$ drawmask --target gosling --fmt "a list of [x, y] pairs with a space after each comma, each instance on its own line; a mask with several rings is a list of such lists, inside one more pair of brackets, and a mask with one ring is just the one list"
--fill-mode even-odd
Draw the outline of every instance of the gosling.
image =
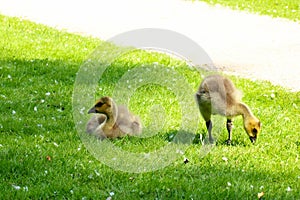
[[94, 113], [93, 117], [88, 121], [86, 128], [87, 133], [92, 134], [96, 136], [102, 140], [106, 138], [115, 138], [122, 137], [126, 135], [132, 136], [141, 134], [142, 130], [142, 126], [139, 117], [132, 114], [126, 107], [119, 105], [118, 107], [111, 97], [103, 97], [98, 100], [95, 104], [88, 112], [87, 114]]
[[261, 124], [259, 119], [254, 116], [250, 109], [246, 104], [241, 101], [242, 95], [239, 90], [237, 90], [232, 81], [225, 77], [220, 75], [211, 75], [204, 78], [196, 94], [196, 98], [199, 108], [200, 112], [206, 123], [206, 127], [208, 131], [209, 137], [209, 141], [213, 144], [213, 138], [211, 133], [212, 129], [212, 125], [211, 116], [216, 114], [227, 117], [226, 127], [228, 132], [228, 137], [227, 144], [231, 144], [232, 136], [233, 118], [237, 116], [242, 115], [243, 118], [244, 128], [250, 139], [253, 144], [255, 143], [258, 136], [261, 130]]

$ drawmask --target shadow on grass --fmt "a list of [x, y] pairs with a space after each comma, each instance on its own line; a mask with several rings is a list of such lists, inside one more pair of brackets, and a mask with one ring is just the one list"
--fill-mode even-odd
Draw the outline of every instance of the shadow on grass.
[[[117, 171], [105, 166], [99, 162], [84, 149], [76, 133], [70, 112], [72, 108], [71, 101], [73, 86], [79, 65], [75, 63], [62, 61], [50, 61], [46, 59], [29, 61], [17, 60], [0, 60], [1, 70], [1, 113], [10, 113], [0, 116], [1, 121], [0, 174], [2, 182], [0, 186], [1, 190], [0, 199], [16, 199], [27, 198], [37, 199], [42, 197], [64, 199], [90, 199], [95, 198], [106, 199], [110, 192], [114, 192], [114, 199], [252, 199], [257, 198], [257, 193], [264, 191], [266, 199], [298, 199], [299, 182], [292, 172], [285, 169], [283, 165], [269, 172], [264, 166], [266, 161], [254, 159], [253, 152], [247, 152], [235, 160], [223, 161], [215, 154], [209, 154], [201, 159], [195, 151], [187, 164], [182, 161], [177, 161], [164, 169], [146, 173], [136, 174]], [[200, 136], [202, 132], [195, 135], [186, 132], [187, 141], [179, 137], [179, 142], [187, 142], [200, 147]], [[111, 84], [110, 80], [115, 81], [112, 77], [119, 77], [120, 75], [112, 76], [118, 73], [122, 74], [126, 70], [121, 67], [117, 72], [108, 73], [103, 85]], [[170, 131], [165, 136], [165, 141], [173, 141], [176, 131]], [[288, 186], [286, 179], [288, 179], [293, 189], [290, 193], [285, 190]], [[12, 185], [21, 186], [22, 190], [16, 190]], [[218, 153], [226, 153], [226, 147]], [[46, 158], [47, 154], [51, 156], [50, 160]], [[28, 186], [28, 191], [24, 190], [24, 186]], [[296, 144], [299, 150], [299, 140]], [[158, 145], [153, 141], [152, 145]], [[45, 99], [45, 103], [40, 102]], [[49, 91], [50, 95], [46, 95]]]

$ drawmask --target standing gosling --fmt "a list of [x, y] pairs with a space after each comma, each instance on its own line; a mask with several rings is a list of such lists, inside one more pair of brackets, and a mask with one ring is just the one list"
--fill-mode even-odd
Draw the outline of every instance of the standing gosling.
[[204, 78], [196, 94], [197, 103], [198, 103], [201, 114], [206, 122], [206, 126], [209, 134], [209, 139], [212, 144], [213, 140], [211, 132], [212, 128], [211, 115], [218, 114], [227, 117], [227, 123], [226, 125], [228, 133], [228, 137], [227, 144], [231, 144], [233, 122], [232, 118], [239, 115], [242, 115], [244, 124], [244, 128], [248, 135], [252, 143], [254, 144], [261, 129], [261, 124], [258, 118], [253, 115], [250, 109], [245, 103], [241, 102], [242, 95], [235, 87], [231, 80], [220, 75], [211, 75]]
[[142, 131], [142, 126], [139, 117], [135, 116], [124, 106], [116, 105], [112, 98], [108, 97], [103, 97], [94, 103], [96, 104], [87, 112], [90, 113], [95, 113], [93, 117], [89, 121], [86, 128], [87, 132], [95, 135], [101, 139], [110, 138], [114, 138], [121, 137], [127, 135], [139, 135]]

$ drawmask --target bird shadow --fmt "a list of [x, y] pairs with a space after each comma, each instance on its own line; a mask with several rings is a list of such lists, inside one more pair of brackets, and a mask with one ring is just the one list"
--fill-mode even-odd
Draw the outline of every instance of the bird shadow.
[[196, 134], [191, 132], [183, 131], [179, 132], [179, 136], [177, 130], [173, 130], [169, 132], [166, 135], [165, 139], [169, 142], [180, 143], [185, 144], [204, 145], [210, 144], [218, 146], [248, 146], [245, 142], [245, 141], [236, 140], [232, 140], [230, 144], [228, 144], [226, 139], [222, 138], [217, 139], [212, 143], [209, 141], [208, 134], [205, 132], [204, 131], [200, 133], [198, 131]]

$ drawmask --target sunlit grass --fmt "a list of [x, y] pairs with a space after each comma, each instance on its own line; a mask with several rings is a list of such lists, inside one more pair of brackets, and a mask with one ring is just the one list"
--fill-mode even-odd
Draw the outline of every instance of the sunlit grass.
[[[233, 146], [225, 146], [226, 132], [225, 126], [220, 133], [218, 144], [204, 157], [200, 157], [201, 142], [193, 142], [182, 157], [166, 168], [146, 173], [128, 173], [111, 169], [93, 157], [81, 141], [75, 129], [72, 114], [72, 95], [76, 74], [80, 66], [95, 48], [102, 42], [97, 39], [88, 38], [63, 32], [22, 20], [1, 16], [0, 37], [0, 80], [0, 111], [0, 179], [0, 199], [107, 199], [110, 195], [114, 199], [212, 199], [256, 199], [259, 192], [265, 192], [265, 199], [298, 199], [300, 187], [300, 172], [299, 153], [300, 149], [299, 126], [300, 92], [292, 93], [280, 87], [274, 86], [267, 82], [249, 80], [231, 76], [233, 82], [244, 92], [244, 100], [261, 120], [263, 125], [263, 130], [256, 145], [252, 145], [243, 129], [241, 117], [236, 120], [233, 132]], [[129, 106], [133, 112], [140, 115], [146, 126], [151, 122], [151, 107], [160, 104], [165, 110], [165, 123], [160, 133], [150, 138], [134, 138], [127, 137], [113, 141], [115, 145], [131, 152], [151, 152], [169, 143], [169, 136], [180, 127], [181, 109], [174, 93], [166, 88], [154, 84], [138, 88], [130, 100]], [[112, 95], [115, 87], [124, 73], [136, 67], [157, 64], [172, 68], [184, 76], [192, 89], [196, 90], [202, 78], [199, 71], [190, 68], [183, 62], [162, 54], [138, 51], [118, 58], [105, 72], [99, 83], [100, 90], [96, 91], [97, 96]], [[196, 135], [206, 134], [204, 122], [200, 117]], [[188, 158], [189, 163], [184, 164], [183, 158]]]

